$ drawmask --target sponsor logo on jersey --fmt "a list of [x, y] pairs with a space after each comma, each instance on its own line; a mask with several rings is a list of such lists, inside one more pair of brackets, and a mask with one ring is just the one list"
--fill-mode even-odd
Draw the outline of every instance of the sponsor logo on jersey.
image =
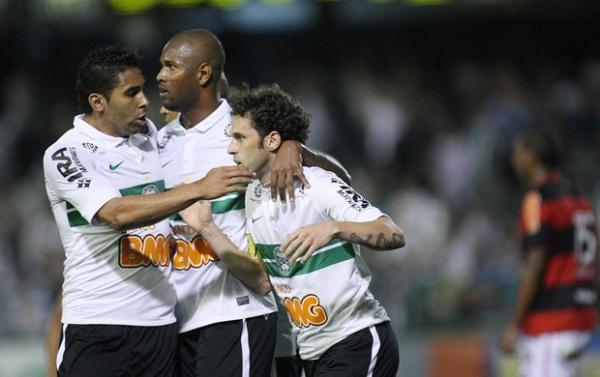
[[205, 239], [200, 236], [196, 236], [192, 241], [177, 239], [176, 244], [175, 254], [172, 261], [174, 270], [187, 270], [191, 268], [198, 268], [208, 264], [219, 260], [213, 250]]
[[301, 299], [296, 297], [286, 298], [283, 301], [283, 305], [286, 309], [293, 324], [300, 328], [304, 327], [324, 325], [327, 321], [328, 317], [325, 309], [321, 306], [319, 297], [313, 294], [309, 294]]
[[[83, 178], [82, 171], [74, 164], [72, 159], [70, 155], [66, 154], [68, 148], [64, 147], [59, 149], [53, 153], [51, 157], [53, 161], [58, 161], [56, 167], [59, 173], [69, 182], [73, 182], [78, 179]], [[72, 153], [72, 149], [68, 152]]]
[[109, 169], [112, 171], [114, 171], [121, 166], [124, 162], [125, 161], [121, 161], [121, 162], [115, 164], [109, 163]]
[[172, 239], [164, 237], [163, 235], [146, 235], [143, 238], [137, 235], [127, 235], [120, 238], [119, 243], [119, 265], [124, 268], [132, 268], [154, 266], [165, 266], [169, 264]]
[[344, 182], [340, 180], [335, 178], [331, 178], [331, 182], [336, 184], [340, 187], [337, 191], [351, 207], [360, 212], [368, 208], [371, 204], [365, 198]]
[[79, 188], [89, 188], [89, 187], [91, 183], [91, 179], [88, 179], [82, 178], [77, 181], [78, 187]]
[[83, 142], [82, 145], [84, 148], [89, 150], [93, 153], [97, 152], [98, 148], [95, 144], [88, 142]]

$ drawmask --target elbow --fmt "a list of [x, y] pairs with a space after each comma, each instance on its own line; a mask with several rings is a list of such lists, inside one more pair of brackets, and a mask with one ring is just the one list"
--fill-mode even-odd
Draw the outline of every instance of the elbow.
[[398, 233], [395, 233], [397, 245], [396, 248], [403, 248], [406, 244], [405, 236], [403, 231], [401, 230], [400, 229]]
[[264, 296], [268, 295], [272, 290], [272, 286], [268, 277], [266, 275], [259, 283], [256, 291], [259, 295]]
[[113, 216], [108, 216], [104, 218], [100, 218], [101, 221], [112, 229], [116, 231], [123, 231], [128, 230], [133, 228], [131, 221], [123, 215], [116, 214]]
[[267, 285], [261, 286], [261, 290], [260, 288], [257, 293], [262, 296], [266, 296], [267, 295], [272, 291], [272, 288], [270, 284], [265, 284]]
[[269, 294], [271, 292], [272, 288], [272, 287], [269, 280], [267, 278], [266, 281], [262, 280], [258, 282], [251, 287], [254, 292], [261, 296], [265, 296]]

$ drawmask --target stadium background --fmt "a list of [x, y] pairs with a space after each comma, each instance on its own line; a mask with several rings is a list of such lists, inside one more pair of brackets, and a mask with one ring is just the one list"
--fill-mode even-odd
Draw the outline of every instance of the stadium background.
[[[401, 344], [401, 376], [514, 376], [514, 359], [500, 356], [496, 342], [508, 319], [517, 284], [518, 248], [516, 216], [522, 191], [509, 168], [510, 141], [518, 131], [545, 122], [558, 128], [568, 148], [566, 171], [592, 196], [597, 211], [600, 207], [600, 43], [600, 6], [588, 1], [478, 0], [71, 0], [0, 0], [0, 37], [2, 53], [0, 76], [0, 206], [2, 213], [0, 225], [0, 376], [23, 377], [44, 375], [43, 333], [61, 278], [63, 252], [45, 194], [41, 166], [42, 151], [70, 126], [77, 109], [73, 90], [78, 61], [93, 47], [115, 43], [136, 47], [146, 58], [145, 71], [152, 118], [159, 125], [159, 101], [154, 79], [159, 67], [158, 58], [164, 42], [177, 31], [201, 26], [218, 34], [227, 52], [226, 70], [231, 84], [277, 82], [298, 99], [314, 115], [309, 145], [334, 155], [352, 172], [355, 187], [388, 213], [405, 229], [408, 245], [401, 251], [378, 254], [365, 252], [373, 272], [372, 292], [386, 305]], [[584, 376], [600, 376], [600, 341], [597, 337], [584, 361]]]

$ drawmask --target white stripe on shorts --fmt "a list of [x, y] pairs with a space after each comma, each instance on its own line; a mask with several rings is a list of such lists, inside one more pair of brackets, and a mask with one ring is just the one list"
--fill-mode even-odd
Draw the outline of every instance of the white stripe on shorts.
[[62, 339], [57, 353], [56, 360], [56, 364], [57, 372], [62, 362], [65, 349], [66, 337], [65, 333], [66, 333], [67, 324], [63, 324], [62, 327]]
[[379, 337], [376, 329], [375, 326], [370, 326], [369, 329], [373, 339], [371, 354], [371, 360], [369, 366], [367, 377], [372, 377], [377, 360], [377, 356], [381, 346]]
[[242, 319], [242, 330], [240, 339], [242, 358], [242, 377], [250, 377], [250, 351], [249, 342], [248, 329], [246, 319]]

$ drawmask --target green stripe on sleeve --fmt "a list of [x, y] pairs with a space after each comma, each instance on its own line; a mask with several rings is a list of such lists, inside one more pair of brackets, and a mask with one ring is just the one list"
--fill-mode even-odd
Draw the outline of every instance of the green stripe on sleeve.
[[[157, 193], [166, 191], [165, 190], [164, 180], [158, 180], [160, 181], [151, 182], [126, 188], [121, 189], [119, 190], [122, 196], [126, 196]], [[89, 223], [74, 206], [70, 203], [66, 201], [67, 216], [70, 227], [76, 227], [85, 225], [89, 225]]]
[[66, 201], [67, 216], [70, 228], [71, 227], [76, 227], [85, 225], [89, 225], [89, 224], [76, 208], [70, 203]]
[[213, 214], [222, 214], [234, 210], [245, 209], [245, 195], [240, 193], [232, 193], [222, 197], [211, 202], [211, 209]]

